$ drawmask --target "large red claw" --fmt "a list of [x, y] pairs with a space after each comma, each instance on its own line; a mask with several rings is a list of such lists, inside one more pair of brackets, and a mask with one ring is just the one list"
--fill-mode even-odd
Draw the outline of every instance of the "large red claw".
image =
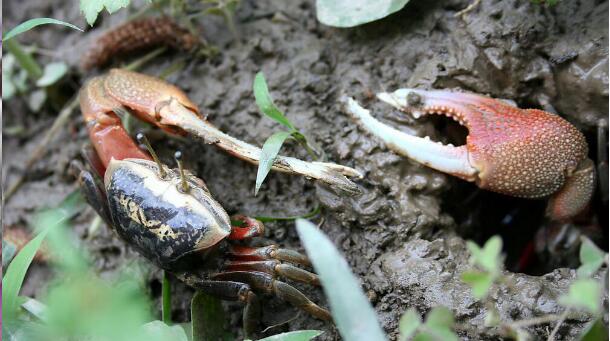
[[481, 188], [513, 196], [528, 198], [539, 198], [553, 195], [548, 208], [548, 213], [552, 219], [561, 220], [574, 216], [586, 207], [593, 193], [595, 173], [592, 162], [587, 157], [588, 148], [584, 136], [571, 124], [557, 115], [534, 109], [519, 109], [514, 105], [504, 101], [473, 94], [438, 90], [430, 91], [410, 89], [400, 89], [392, 93], [381, 93], [377, 95], [379, 99], [392, 105], [402, 111], [411, 113], [416, 117], [429, 114], [441, 114], [456, 120], [470, 131], [465, 145], [457, 147], [449, 146], [404, 133], [383, 124], [372, 117], [368, 110], [361, 107], [352, 99], [345, 99], [347, 110], [365, 129], [384, 140], [389, 148], [430, 167], [476, 183]]

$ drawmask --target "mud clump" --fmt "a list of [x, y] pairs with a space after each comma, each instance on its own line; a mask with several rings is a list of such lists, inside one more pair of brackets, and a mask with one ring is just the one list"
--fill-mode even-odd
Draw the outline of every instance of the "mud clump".
[[[242, 41], [240, 45], [232, 40], [223, 21], [207, 17], [199, 23], [208, 41], [222, 51], [216, 59], [190, 59], [185, 67], [167, 78], [183, 89], [217, 127], [257, 146], [280, 127], [257, 110], [251, 90], [254, 75], [262, 69], [275, 102], [301, 131], [321, 145], [329, 160], [362, 170], [366, 176], [359, 184], [363, 195], [347, 197], [302, 178], [271, 173], [257, 196], [252, 196], [256, 175], [256, 169], [209, 146], [163, 136], [152, 140], [164, 162], [171, 164], [174, 150], [182, 149], [187, 167], [206, 181], [212, 193], [230, 213], [271, 216], [303, 215], [319, 203], [323, 204], [322, 228], [345, 256], [371, 298], [386, 332], [395, 339], [399, 317], [411, 306], [423, 313], [440, 304], [453, 310], [459, 323], [469, 327], [460, 334], [473, 339], [497, 337], [482, 326], [486, 309], [474, 300], [459, 276], [468, 266], [469, 255], [456, 231], [457, 223], [445, 208], [448, 192], [458, 181], [390, 153], [380, 141], [362, 132], [343, 112], [338, 99], [343, 95], [354, 96], [380, 119], [406, 132], [445, 141], [432, 120], [414, 120], [373, 99], [373, 93], [404, 87], [435, 88], [457, 88], [516, 101], [522, 107], [536, 107], [556, 112], [587, 132], [608, 114], [608, 57], [608, 2], [584, 1], [562, 1], [550, 8], [527, 1], [484, 1], [462, 19], [453, 16], [471, 2], [465, 1], [412, 1], [403, 10], [383, 20], [352, 29], [327, 28], [316, 21], [313, 1], [243, 1], [235, 14]], [[574, 270], [560, 269], [540, 277], [506, 273], [515, 286], [495, 290], [492, 295], [502, 318], [508, 321], [559, 312], [557, 298], [574, 278]], [[65, 169], [56, 167], [50, 160], [78, 157], [78, 146], [66, 148], [50, 147], [50, 158], [36, 166], [52, 170], [24, 186], [6, 208], [12, 224], [27, 222], [34, 208], [26, 200], [35, 196], [37, 207], [57, 203], [55, 196], [40, 196], [40, 188], [49, 193], [67, 193], [76, 186]], [[326, 330], [320, 340], [339, 340], [335, 327], [302, 314], [292, 321], [297, 311], [276, 299], [265, 299], [263, 325], [272, 325], [292, 320], [268, 331], [268, 335], [290, 330], [313, 329]], [[112, 234], [103, 232], [89, 242], [93, 253], [107, 260], [96, 265], [100, 270], [112, 272], [133, 258], [133, 253], [118, 247]], [[16, 2], [5, 7], [8, 16], [20, 21], [39, 14], [78, 23], [82, 21], [78, 12], [59, 4], [26, 12], [24, 5]], [[35, 138], [7, 138], [3, 169], [9, 178], [20, 170], [23, 159], [12, 155], [26, 154], [39, 139]], [[278, 243], [286, 247], [301, 249], [293, 223], [268, 223], [268, 235], [257, 243]], [[63, 37], [58, 50], [70, 51], [78, 35], [68, 31], [42, 34], [31, 33], [27, 38], [45, 47]], [[57, 146], [81, 144], [87, 141], [84, 125], [78, 117], [72, 125], [73, 133], [63, 133], [52, 143]], [[174, 318], [189, 320], [188, 303], [193, 291], [176, 283]], [[569, 320], [561, 330], [561, 338], [570, 339], [582, 330], [585, 321]], [[145, 73], [154, 74], [172, 64], [177, 55], [169, 54], [157, 58]], [[227, 302], [233, 332], [238, 336], [242, 306]], [[33, 123], [10, 113], [18, 109], [9, 103], [5, 124]], [[306, 152], [294, 145], [285, 145], [281, 153], [307, 159]], [[127, 13], [117, 12], [95, 30], [103, 30], [127, 17]], [[295, 285], [318, 303], [325, 304], [321, 291]], [[84, 236], [88, 220], [83, 219], [74, 227]], [[153, 271], [149, 283], [158, 283], [159, 274]], [[532, 330], [540, 337], [546, 336], [544, 327]], [[51, 121], [48, 114], [38, 119]], [[159, 292], [151, 289], [158, 302]]]

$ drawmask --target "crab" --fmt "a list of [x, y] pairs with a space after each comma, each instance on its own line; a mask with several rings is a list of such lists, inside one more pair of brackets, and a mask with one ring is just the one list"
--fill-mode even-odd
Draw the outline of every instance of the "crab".
[[[230, 218], [221, 205], [216, 201], [203, 181], [184, 169], [177, 154], [178, 169], [172, 169], [160, 162], [144, 135], [138, 133], [138, 140], [147, 146], [148, 153], [139, 148], [123, 127], [117, 113], [122, 105], [138, 111], [141, 117], [154, 122], [162, 120], [161, 127], [173, 133], [181, 131], [165, 121], [175, 113], [171, 108], [181, 108], [178, 113], [186, 112], [193, 115], [194, 107], [183, 94], [165, 83], [155, 82], [156, 87], [151, 87], [149, 78], [122, 72], [112, 72], [108, 77], [94, 78], [82, 88], [80, 95], [81, 110], [87, 126], [93, 148], [85, 148], [84, 155], [90, 167], [79, 167], [79, 183], [87, 201], [118, 235], [143, 256], [192, 287], [223, 299], [241, 301], [246, 304], [243, 317], [246, 338], [255, 333], [258, 321], [259, 303], [256, 292], [273, 294], [323, 320], [331, 320], [330, 312], [313, 302], [297, 289], [277, 278], [281, 277], [312, 285], [320, 285], [318, 276], [305, 268], [312, 267], [307, 257], [295, 251], [273, 245], [262, 247], [244, 246], [245, 242], [264, 233], [264, 225], [255, 219], [240, 215]], [[126, 84], [116, 80], [107, 81], [113, 75], [130, 79]], [[104, 87], [111, 87], [113, 96], [109, 96]], [[161, 90], [171, 90], [169, 94]]]
[[545, 214], [552, 220], [561, 221], [570, 219], [585, 209], [591, 198], [595, 185], [595, 168], [593, 162], [587, 157], [588, 147], [584, 136], [578, 129], [558, 115], [535, 109], [521, 109], [506, 101], [469, 93], [440, 90], [399, 89], [391, 93], [378, 93], [377, 98], [404, 112], [411, 113], [415, 118], [430, 114], [444, 115], [458, 122], [469, 130], [465, 145], [454, 146], [407, 134], [382, 123], [371, 116], [370, 111], [359, 105], [353, 98], [342, 97], [346, 112], [354, 118], [363, 129], [378, 137], [393, 151], [434, 169], [477, 184], [480, 188], [512, 196], [526, 198], [539, 198], [550, 197]]
[[[90, 112], [87, 120], [96, 119], [103, 121], [109, 119], [105, 114], [119, 108], [126, 108], [137, 117], [158, 127], [171, 134], [184, 134], [189, 133], [209, 144], [213, 144], [233, 155], [250, 163], [257, 164], [261, 161], [261, 149], [224, 133], [211, 124], [182, 90], [160, 79], [146, 75], [121, 69], [111, 69], [108, 74], [92, 79], [81, 92], [81, 104], [86, 112]], [[358, 186], [346, 177], [362, 178], [362, 174], [356, 169], [328, 162], [306, 162], [295, 158], [278, 155], [273, 161], [272, 170], [293, 174], [297, 174], [317, 180], [329, 186], [351, 194], [360, 193]], [[100, 133], [96, 138], [92, 136], [92, 142], [101, 144], [99, 148], [105, 148]], [[107, 157], [101, 152], [101, 158]]]

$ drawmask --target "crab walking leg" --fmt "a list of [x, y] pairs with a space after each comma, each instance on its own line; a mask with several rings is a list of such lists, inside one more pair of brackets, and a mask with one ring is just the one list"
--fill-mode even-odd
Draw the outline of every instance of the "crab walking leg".
[[445, 172], [469, 181], [476, 181], [477, 170], [471, 166], [468, 157], [468, 152], [465, 146], [456, 147], [443, 145], [429, 140], [429, 138], [422, 138], [404, 133], [400, 131], [382, 123], [371, 116], [370, 111], [360, 106], [353, 98], [345, 97], [341, 99], [345, 106], [345, 109], [359, 124], [364, 129], [384, 141], [388, 147], [398, 153], [439, 171]]
[[[171, 99], [169, 103], [160, 108], [159, 113], [162, 124], [176, 126], [203, 139], [207, 144], [214, 144], [232, 154], [246, 161], [256, 164], [260, 162], [262, 151], [261, 149], [224, 133], [205, 120], [201, 119], [197, 114], [183, 106], [176, 99]], [[319, 180], [331, 186], [335, 186], [350, 193], [359, 193], [359, 188], [351, 181], [345, 176], [362, 178], [362, 174], [355, 169], [331, 163], [317, 162], [307, 162], [295, 158], [278, 155], [271, 169], [283, 172], [302, 175]]]

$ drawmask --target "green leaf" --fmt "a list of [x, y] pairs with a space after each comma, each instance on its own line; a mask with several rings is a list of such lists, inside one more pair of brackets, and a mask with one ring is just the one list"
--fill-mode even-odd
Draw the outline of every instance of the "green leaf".
[[15, 255], [17, 251], [17, 247], [13, 244], [9, 242], [8, 242], [3, 239], [2, 242], [2, 267], [5, 268], [11, 261]]
[[144, 332], [144, 340], [159, 341], [188, 341], [187, 335], [184, 330], [181, 326], [177, 325], [170, 326], [162, 321], [156, 320], [145, 324], [141, 327]]
[[10, 75], [4, 72], [2, 74], [2, 99], [4, 100], [8, 100], [13, 97], [16, 92], [16, 86], [15, 86], [10, 78]]
[[225, 323], [226, 322], [224, 310], [221, 301], [217, 298], [204, 293], [198, 290], [193, 297], [191, 303], [191, 310], [192, 330], [193, 340], [223, 340], [226, 333], [224, 329]]
[[577, 274], [579, 278], [585, 278], [590, 277], [601, 267], [605, 260], [606, 254], [601, 250], [589, 239], [583, 236], [581, 237], [580, 258], [581, 266], [577, 269]]
[[316, 0], [317, 19], [323, 24], [336, 27], [353, 27], [383, 18], [403, 8], [410, 0], [379, 0], [375, 1], [361, 0]]
[[260, 111], [272, 119], [290, 129], [291, 130], [296, 130], [293, 124], [285, 117], [284, 113], [279, 110], [275, 105], [269, 93], [266, 81], [264, 76], [262, 72], [258, 72], [255, 77], [253, 88], [254, 95], [258, 106]]
[[468, 284], [472, 289], [473, 295], [475, 299], [479, 300], [487, 296], [489, 290], [493, 284], [494, 280], [494, 275], [484, 272], [476, 271], [467, 271], [462, 274], [462, 281]]
[[258, 169], [255, 187], [255, 194], [256, 196], [263, 182], [271, 169], [276, 158], [284, 142], [291, 134], [287, 132], [276, 132], [267, 139], [264, 144], [262, 148]]
[[346, 261], [328, 238], [310, 222], [299, 218], [296, 222], [298, 234], [316, 271], [319, 275], [324, 291], [329, 302], [334, 320], [343, 339], [353, 341], [385, 341], [386, 337], [377, 319], [375, 311], [362, 290], [359, 280], [355, 277]]
[[451, 328], [454, 323], [454, 319], [453, 314], [448, 308], [444, 307], [434, 307], [429, 313], [426, 318], [425, 325], [433, 329], [439, 328]]
[[36, 82], [37, 87], [44, 87], [49, 86], [53, 84], [63, 77], [67, 73], [68, 69], [66, 64], [62, 62], [55, 62], [57, 63], [52, 63], [45, 65], [42, 76]]
[[105, 8], [111, 14], [122, 8], [128, 7], [130, 0], [80, 0], [80, 7], [81, 11], [84, 15], [88, 24], [92, 27], [95, 22], [99, 13]]
[[18, 294], [20, 290], [27, 271], [36, 253], [52, 226], [49, 226], [38, 234], [35, 238], [28, 242], [16, 256], [10, 264], [2, 280], [2, 311], [5, 319], [10, 321], [15, 319], [18, 306]]
[[270, 336], [263, 339], [259, 339], [259, 341], [308, 341], [322, 334], [324, 332], [317, 330], [303, 330], [299, 331], [294, 331]]
[[421, 324], [421, 317], [414, 308], [411, 308], [405, 312], [401, 318], [399, 322], [399, 330], [400, 334], [399, 341], [405, 341], [409, 339], [415, 333], [417, 329]]
[[47, 92], [41, 89], [36, 89], [38, 90], [33, 91], [28, 95], [27, 102], [29, 109], [33, 112], [39, 112], [42, 107], [47, 99]]
[[498, 236], [492, 236], [485, 244], [482, 249], [472, 241], [467, 241], [467, 246], [471, 254], [471, 262], [481, 267], [482, 269], [492, 273], [498, 273], [501, 267], [501, 261], [502, 239]]
[[569, 288], [568, 294], [559, 297], [559, 303], [567, 307], [574, 308], [583, 308], [594, 314], [599, 313], [601, 306], [600, 302], [601, 298], [601, 285], [597, 281], [590, 279], [578, 279], [572, 283]]
[[[18, 25], [3, 36], [3, 43], [10, 39], [22, 33], [26, 32], [35, 27], [40, 25], [49, 24], [54, 24], [66, 26], [71, 28], [82, 32], [83, 30], [72, 24], [59, 20], [51, 18], [35, 18], [26, 21]], [[83, 0], [81, 1], [87, 1]]]
[[608, 340], [608, 329], [604, 323], [601, 317], [589, 323], [584, 330], [579, 339], [581, 341], [597, 341]]

